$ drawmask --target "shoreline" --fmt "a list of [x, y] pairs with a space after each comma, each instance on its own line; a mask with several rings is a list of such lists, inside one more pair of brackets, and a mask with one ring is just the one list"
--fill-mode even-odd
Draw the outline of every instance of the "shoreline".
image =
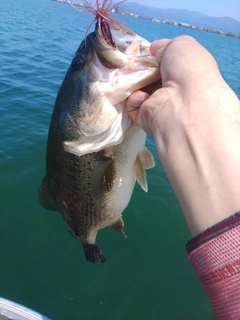
[[[230, 32], [224, 32], [220, 30], [217, 30], [209, 28], [201, 27], [197, 27], [193, 25], [181, 22], [178, 22], [174, 20], [163, 20], [159, 19], [136, 14], [130, 13], [121, 8], [121, 6], [117, 6], [115, 10], [112, 11], [113, 13], [121, 15], [135, 18], [140, 19], [151, 21], [155, 23], [160, 23], [173, 25], [174, 26], [187, 28], [205, 32], [213, 33], [225, 36], [227, 36], [235, 38], [240, 39], [240, 34], [235, 34], [229, 31]], [[69, 1], [59, 0], [49, 0], [51, 1], [69, 5], [71, 4], [67, 2]], [[83, 4], [76, 3], [72, 2], [73, 5], [83, 7]]]

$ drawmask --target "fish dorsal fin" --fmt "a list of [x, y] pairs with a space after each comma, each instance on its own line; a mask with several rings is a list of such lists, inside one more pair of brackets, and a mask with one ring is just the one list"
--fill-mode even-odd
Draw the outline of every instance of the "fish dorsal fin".
[[116, 175], [116, 171], [114, 158], [113, 155], [105, 150], [103, 150], [99, 152], [98, 151], [95, 164], [93, 169], [92, 180], [92, 194], [95, 200], [97, 201], [101, 199], [104, 195], [105, 193], [110, 191], [113, 186]]
[[59, 211], [59, 210], [55, 201], [50, 190], [46, 176], [44, 176], [40, 188], [39, 187], [38, 198], [40, 203], [45, 209], [53, 211]]
[[155, 165], [155, 161], [153, 156], [149, 149], [146, 147], [145, 146], [141, 152], [140, 152], [139, 156], [143, 165], [145, 169], [149, 169], [154, 167]]
[[148, 190], [148, 186], [145, 169], [149, 169], [155, 166], [155, 163], [154, 158], [150, 151], [145, 147], [143, 149], [138, 155], [135, 161], [134, 166], [134, 173], [137, 180], [140, 185], [145, 192], [149, 191]]
[[121, 219], [123, 218], [119, 218], [116, 222], [109, 226], [109, 228], [113, 230], [119, 234], [125, 237], [125, 238], [127, 237], [123, 230], [124, 224], [123, 220]]

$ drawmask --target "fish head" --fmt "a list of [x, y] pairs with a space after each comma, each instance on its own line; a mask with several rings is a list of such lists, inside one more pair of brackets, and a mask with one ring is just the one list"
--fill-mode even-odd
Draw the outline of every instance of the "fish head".
[[120, 144], [123, 141], [126, 130], [132, 123], [131, 119], [124, 108], [124, 102], [134, 91], [143, 87], [160, 79], [160, 73], [159, 69], [160, 57], [155, 57], [150, 55], [149, 50], [150, 45], [147, 41], [125, 28], [113, 28], [108, 32], [114, 37], [110, 43], [107, 38], [103, 36], [98, 24], [96, 24], [95, 31], [91, 33], [83, 40], [74, 57], [61, 87], [58, 102], [58, 108], [60, 108], [59, 133], [65, 151], [73, 153], [79, 156], [89, 153], [96, 152], [112, 145]]

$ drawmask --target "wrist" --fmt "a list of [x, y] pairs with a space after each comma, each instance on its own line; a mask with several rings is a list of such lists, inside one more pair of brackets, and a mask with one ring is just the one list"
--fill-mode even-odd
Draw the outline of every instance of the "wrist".
[[193, 94], [185, 100], [176, 95], [168, 101], [166, 108], [172, 111], [155, 127], [154, 136], [159, 156], [182, 208], [192, 234], [195, 235], [239, 210], [240, 204], [238, 195], [240, 176], [240, 143], [239, 128], [240, 124], [239, 101], [230, 88], [224, 83], [225, 85], [208, 87], [203, 91], [199, 91], [196, 100]]

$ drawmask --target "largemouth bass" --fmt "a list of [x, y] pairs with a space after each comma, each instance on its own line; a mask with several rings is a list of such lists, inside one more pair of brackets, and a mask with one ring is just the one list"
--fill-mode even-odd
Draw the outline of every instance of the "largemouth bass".
[[124, 236], [122, 214], [130, 200], [136, 179], [144, 191], [148, 190], [145, 170], [154, 166], [154, 159], [150, 152], [145, 146], [146, 135], [144, 131], [133, 123], [124, 108], [124, 102], [132, 92], [158, 80], [160, 76], [159, 71], [160, 57], [149, 56], [149, 43], [131, 31], [121, 26], [117, 29], [116, 24], [111, 28], [107, 21], [103, 20], [101, 24], [96, 23], [95, 31], [91, 33], [83, 40], [74, 57], [64, 79], [57, 96], [49, 129], [46, 159], [46, 173], [39, 190], [39, 201], [44, 208], [61, 213], [72, 235], [80, 241], [84, 249], [86, 260], [96, 263], [105, 261], [104, 254], [96, 242], [96, 237], [99, 230], [108, 227]]

